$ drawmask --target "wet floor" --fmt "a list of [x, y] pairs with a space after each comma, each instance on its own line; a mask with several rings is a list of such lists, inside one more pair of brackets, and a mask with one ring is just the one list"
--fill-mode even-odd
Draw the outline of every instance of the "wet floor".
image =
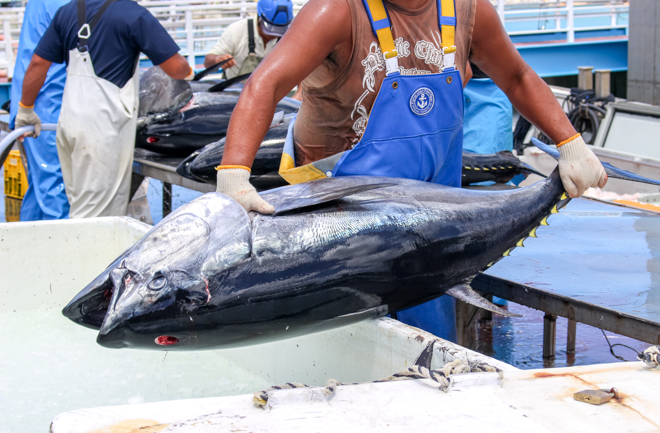
[[[477, 323], [476, 339], [469, 348], [522, 369], [548, 368], [623, 362], [612, 355], [608, 343], [600, 329], [578, 323], [576, 335], [576, 351], [572, 354], [566, 353], [567, 319], [559, 317], [556, 324], [556, 359], [543, 360], [543, 321], [544, 313], [515, 303], [509, 303], [508, 310], [525, 316], [509, 318], [493, 314], [493, 320], [482, 320]], [[624, 344], [640, 352], [648, 348], [650, 344], [612, 333], [606, 332], [611, 344]], [[631, 349], [620, 346], [614, 346], [614, 353], [628, 361], [636, 361], [636, 353]]]

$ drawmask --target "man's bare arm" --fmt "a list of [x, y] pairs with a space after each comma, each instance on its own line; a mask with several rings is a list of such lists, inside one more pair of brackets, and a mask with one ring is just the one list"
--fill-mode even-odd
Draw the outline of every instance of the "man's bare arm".
[[285, 35], [270, 54], [265, 58], [246, 83], [230, 121], [222, 165], [238, 165], [251, 167], [258, 149], [271, 123], [277, 103], [292, 89], [323, 63], [324, 59], [342, 44], [351, 43], [351, 18], [350, 9], [346, 0], [311, 0], [300, 11]]
[[488, 0], [477, 0], [477, 8], [473, 35], [472, 60], [481, 69], [506, 93], [513, 105], [523, 116], [537, 127], [559, 146], [559, 173], [564, 187], [570, 197], [579, 197], [590, 187], [604, 187], [607, 181], [607, 176], [600, 162], [579, 136], [563, 111], [551, 90], [523, 60], [513, 45], [504, 29], [494, 8]]
[[191, 68], [187, 61], [184, 57], [177, 53], [172, 56], [168, 59], [163, 62], [159, 65], [163, 71], [171, 77], [175, 79], [184, 79], [190, 76], [192, 72]]
[[30, 107], [34, 105], [39, 92], [43, 85], [52, 62], [49, 61], [35, 54], [34, 54], [31, 60], [24, 77], [21, 99], [21, 104], [26, 107]]
[[576, 132], [550, 89], [547, 85], [522, 58], [514, 46], [502, 25], [495, 9], [488, 0], [477, 0], [477, 8], [472, 43], [472, 54], [470, 59], [482, 70], [505, 92], [515, 108], [526, 118], [557, 144], [575, 135]]

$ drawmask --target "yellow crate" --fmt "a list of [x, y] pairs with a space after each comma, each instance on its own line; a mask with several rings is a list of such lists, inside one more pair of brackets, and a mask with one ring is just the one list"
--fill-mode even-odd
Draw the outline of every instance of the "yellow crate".
[[9, 197], [5, 197], [5, 218], [6, 222], [16, 222], [20, 220], [20, 212], [22, 203], [22, 199], [13, 198]]
[[28, 187], [28, 181], [22, 162], [20, 152], [16, 150], [14, 150], [9, 153], [4, 165], [4, 179], [5, 185], [4, 192], [5, 196], [18, 199], [22, 199]]

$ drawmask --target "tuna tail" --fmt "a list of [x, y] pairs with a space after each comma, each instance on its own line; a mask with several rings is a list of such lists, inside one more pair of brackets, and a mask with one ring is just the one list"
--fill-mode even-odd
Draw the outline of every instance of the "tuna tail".
[[[655, 185], [660, 185], [660, 181], [641, 176], [616, 167], [606, 162], [601, 162], [607, 175], [612, 178], [620, 179]], [[560, 152], [535, 138], [532, 138], [532, 143], [540, 149], [544, 151], [557, 160], [559, 160]]]
[[495, 305], [480, 295], [472, 289], [469, 282], [452, 287], [445, 293], [457, 299], [477, 307], [508, 317], [522, 317], [521, 315], [509, 312]]

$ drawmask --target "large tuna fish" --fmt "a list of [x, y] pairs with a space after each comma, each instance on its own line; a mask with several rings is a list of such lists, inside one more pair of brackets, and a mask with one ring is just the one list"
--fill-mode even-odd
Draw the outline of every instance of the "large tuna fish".
[[[492, 181], [499, 183], [506, 183], [516, 175], [521, 173], [526, 176], [532, 173], [544, 176], [506, 150], [495, 154], [482, 155], [471, 152], [463, 151], [462, 185], [467, 185], [478, 182]], [[269, 130], [256, 155], [252, 168], [250, 181], [260, 191], [274, 188], [288, 184], [278, 174], [282, 151], [290, 122], [293, 116], [285, 114], [279, 122], [274, 122], [274, 126]], [[178, 165], [177, 171], [181, 176], [201, 182], [216, 183], [216, 166], [220, 165], [224, 151], [225, 137], [217, 142], [211, 143], [191, 154]]]
[[[186, 156], [211, 142], [217, 141], [225, 136], [231, 115], [240, 95], [240, 88], [229, 88], [219, 91], [216, 82], [196, 82], [190, 83], [180, 80], [173, 80], [158, 67], [152, 67], [140, 78], [140, 99], [136, 135], [136, 146], [160, 153], [176, 156]], [[276, 110], [286, 113], [296, 113], [301, 102], [286, 97], [277, 104]]]
[[[549, 178], [525, 188], [507, 191], [474, 191], [403, 179], [368, 177], [338, 177], [280, 188], [261, 195], [276, 207], [275, 215], [248, 214], [233, 200], [219, 193], [206, 194], [173, 212], [114, 262], [67, 305], [62, 313], [77, 323], [100, 330], [96, 341], [105, 347], [174, 350], [189, 350], [239, 346], [282, 339], [335, 327], [401, 310], [447, 294], [478, 306], [507, 314], [472, 291], [469, 285], [472, 278], [502, 258], [545, 223], [548, 216], [569, 202], [556, 170]], [[606, 168], [609, 176], [630, 179], [630, 173], [617, 174], [611, 166]]]

